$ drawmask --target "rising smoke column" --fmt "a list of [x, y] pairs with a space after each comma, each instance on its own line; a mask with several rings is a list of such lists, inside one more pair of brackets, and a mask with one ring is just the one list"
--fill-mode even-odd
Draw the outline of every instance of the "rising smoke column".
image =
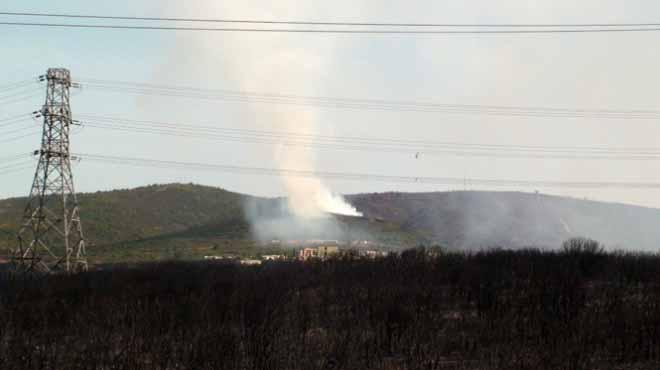
[[[336, 53], [338, 38], [310, 38], [287, 34], [271, 33], [267, 34], [227, 33], [221, 36], [205, 33], [184, 35], [180, 46], [190, 50], [192, 55], [199, 55], [198, 63], [204, 60], [220, 60], [222, 73], [232, 84], [235, 90], [274, 93], [282, 92], [303, 95], [317, 95]], [[297, 217], [305, 219], [321, 217], [328, 213], [357, 216], [362, 215], [341, 196], [333, 193], [320, 178], [314, 178], [293, 176], [282, 171], [281, 180], [287, 192], [289, 211]], [[224, 18], [228, 14], [250, 14], [249, 18], [270, 19], [285, 7], [289, 17], [302, 19], [318, 11], [312, 1], [292, 4], [268, 3], [251, 0], [239, 2], [221, 2], [206, 0], [191, 6], [191, 12], [198, 13], [203, 12], [207, 18]], [[319, 108], [310, 106], [265, 106], [261, 104], [248, 104], [247, 117], [269, 123], [272, 128], [300, 135], [319, 135]], [[278, 169], [289, 170], [316, 171], [315, 150], [310, 147], [293, 146], [282, 144], [273, 147], [273, 158]], [[208, 73], [217, 73], [217, 68], [210, 68]]]
[[[305, 218], [317, 218], [329, 213], [353, 216], [358, 216], [362, 215], [341, 196], [332, 193], [320, 178], [312, 178], [283, 175], [282, 179], [287, 190], [289, 210], [298, 217]], [[293, 146], [279, 145], [276, 150], [276, 161], [281, 170], [294, 169], [313, 172], [316, 168], [313, 148], [306, 146]], [[318, 133], [316, 112], [309, 112], [293, 117], [286, 115], [281, 118], [290, 131], [305, 135], [312, 135]]]
[[[324, 40], [321, 44], [312, 39], [299, 38], [284, 34], [258, 35], [255, 37], [268, 38], [269, 49], [260, 51], [239, 59], [241, 63], [235, 66], [237, 75], [245, 77], [237, 79], [241, 89], [246, 90], [275, 92], [281, 90], [307, 94], [313, 94], [323, 82], [322, 78], [335, 54], [336, 39]], [[319, 178], [293, 176], [283, 172], [281, 179], [287, 191], [289, 211], [297, 217], [305, 219], [320, 217], [327, 213], [361, 216], [359, 212], [344, 200], [342, 196], [333, 194], [326, 184]], [[266, 118], [282, 130], [300, 135], [315, 135], [319, 133], [319, 108], [307, 106], [268, 108], [273, 111]], [[289, 170], [316, 171], [316, 162], [314, 148], [307, 146], [290, 146], [283, 143], [274, 147], [274, 158], [279, 169]], [[239, 50], [239, 55], [244, 52], [245, 35], [237, 35], [235, 41], [237, 46], [232, 48], [232, 54]], [[305, 17], [305, 5], [294, 8], [292, 16]], [[264, 107], [255, 105], [251, 108], [256, 112]], [[263, 18], [269, 18], [271, 14], [265, 14]], [[263, 3], [258, 5], [263, 8]]]

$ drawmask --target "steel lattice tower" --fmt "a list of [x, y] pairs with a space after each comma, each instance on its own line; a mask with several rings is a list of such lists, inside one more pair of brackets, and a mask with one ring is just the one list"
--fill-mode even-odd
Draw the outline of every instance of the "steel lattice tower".
[[12, 255], [18, 271], [45, 272], [64, 271], [68, 272], [83, 271], [87, 269], [87, 263], [85, 255], [85, 244], [71, 168], [70, 142], [69, 137], [70, 128], [73, 123], [70, 106], [70, 89], [72, 85], [70, 73], [67, 69], [51, 68], [39, 79], [47, 81], [47, 91], [45, 104], [40, 112], [34, 112], [38, 116], [43, 117], [43, 129], [41, 149], [33, 152], [39, 159], [28, 201], [24, 212], [22, 225], [18, 235], [18, 246]]

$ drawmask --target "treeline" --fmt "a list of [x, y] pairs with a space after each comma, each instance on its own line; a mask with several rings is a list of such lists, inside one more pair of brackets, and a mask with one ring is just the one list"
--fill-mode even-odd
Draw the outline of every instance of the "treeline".
[[162, 263], [129, 268], [117, 266], [79, 275], [24, 278], [5, 273], [0, 276], [0, 369], [146, 369], [484, 369], [657, 369], [660, 365], [660, 256], [603, 252], [597, 244], [578, 239], [557, 252], [496, 250], [467, 254], [419, 248], [377, 260], [362, 260], [348, 256], [324, 262], [280, 262], [251, 267], [206, 263]]

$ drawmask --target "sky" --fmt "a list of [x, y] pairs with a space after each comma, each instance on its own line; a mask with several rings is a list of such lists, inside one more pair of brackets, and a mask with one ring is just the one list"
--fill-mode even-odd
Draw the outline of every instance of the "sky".
[[[430, 101], [439, 103], [592, 109], [657, 110], [660, 99], [660, 48], [656, 48], [658, 33], [622, 33], [522, 35], [362, 35], [230, 33], [30, 28], [0, 25], [0, 86], [33, 78], [56, 66], [70, 69], [74, 80], [101, 79], [271, 93], [368, 99]], [[660, 148], [660, 123], [649, 120], [606, 120], [590, 118], [542, 118], [336, 109], [113, 93], [85, 89], [84, 83], [71, 97], [73, 114], [210, 125], [215, 127], [309, 133], [328, 135], [507, 145], [638, 147]], [[209, 1], [117, 0], [112, 2], [21, 0], [4, 0], [0, 11], [175, 17], [288, 20], [461, 23], [578, 23], [659, 22], [660, 4], [656, 1], [562, 0], [524, 1], [503, 0], [409, 1], [357, 0], [313, 1]], [[313, 149], [301, 152], [316, 170], [418, 177], [423, 176], [514, 180], [660, 182], [660, 161], [611, 161], [597, 160], [439, 156], [342, 150]], [[270, 145], [225, 142], [104, 130], [84, 126], [73, 131], [73, 152], [254, 167], [277, 168], [296, 149]], [[287, 195], [286, 179], [270, 176], [120, 166], [82, 160], [74, 166], [76, 189], [83, 192], [135, 187], [154, 183], [193, 182], [261, 196]], [[399, 191], [492, 190], [533, 191], [573, 197], [660, 207], [660, 189], [586, 189], [477, 186], [467, 180], [461, 187], [369, 181], [326, 180], [326, 186], [336, 193]], [[0, 198], [28, 195], [34, 170], [30, 168], [0, 176]], [[6, 143], [1, 139], [16, 136], [0, 128], [0, 158], [30, 152], [39, 147], [39, 133]], [[36, 85], [33, 98], [10, 104], [0, 104], [0, 119], [40, 109], [45, 93], [44, 85]], [[38, 132], [41, 122], [24, 122]], [[21, 20], [0, 16], [0, 22]], [[288, 167], [296, 166], [296, 160], [286, 162]]]

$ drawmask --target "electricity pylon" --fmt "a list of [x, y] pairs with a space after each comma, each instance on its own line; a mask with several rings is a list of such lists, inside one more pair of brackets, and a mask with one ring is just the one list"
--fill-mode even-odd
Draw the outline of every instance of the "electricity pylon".
[[40, 156], [27, 204], [24, 212], [22, 225], [18, 235], [18, 245], [13, 254], [13, 260], [18, 270], [26, 272], [56, 272], [60, 271], [73, 272], [86, 270], [85, 243], [72, 176], [69, 134], [71, 125], [75, 123], [71, 118], [70, 99], [70, 87], [78, 87], [71, 83], [70, 73], [67, 69], [51, 68], [39, 79], [47, 81], [46, 101], [41, 111], [35, 112], [35, 117], [43, 117], [43, 130], [40, 150], [34, 151], [34, 156]]

